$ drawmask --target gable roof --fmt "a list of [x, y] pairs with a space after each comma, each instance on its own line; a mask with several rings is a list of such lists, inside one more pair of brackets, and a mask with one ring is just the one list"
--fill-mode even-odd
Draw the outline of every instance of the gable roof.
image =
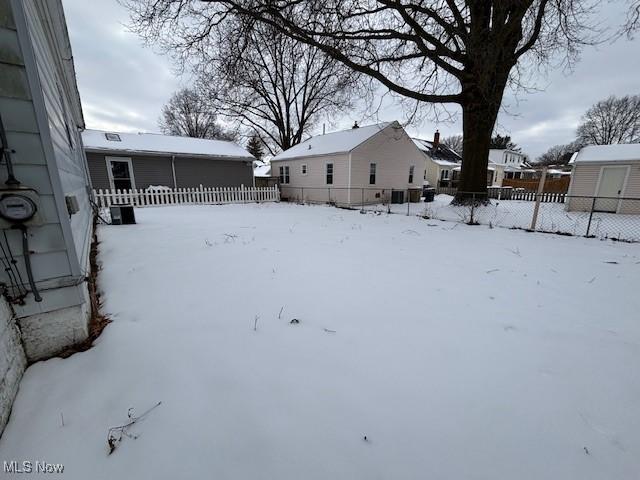
[[617, 144], [613, 145], [599, 145], [583, 147], [579, 152], [572, 157], [570, 163], [595, 162], [624, 162], [640, 160], [640, 144]]
[[348, 153], [373, 136], [392, 124], [400, 125], [396, 122], [386, 122], [379, 124], [359, 127], [315, 136], [273, 157], [272, 161], [284, 160], [286, 159], [344, 153]]
[[436, 149], [433, 148], [434, 143], [432, 141], [416, 138], [412, 138], [413, 141], [420, 150], [431, 158], [437, 164], [445, 166], [449, 166], [461, 163], [462, 157], [446, 145], [439, 143]]
[[[86, 129], [82, 134], [85, 149], [95, 151], [114, 151], [148, 153], [156, 154], [160, 153], [180, 155], [186, 155], [253, 159], [252, 155], [243, 148], [233, 142], [186, 137], [173, 136], [149, 133], [130, 133], [110, 132]], [[108, 140], [106, 134], [115, 134], [121, 140]]]

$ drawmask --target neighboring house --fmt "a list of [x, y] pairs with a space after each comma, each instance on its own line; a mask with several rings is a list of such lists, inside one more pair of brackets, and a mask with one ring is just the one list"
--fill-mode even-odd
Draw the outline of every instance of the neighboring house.
[[[586, 146], [570, 159], [573, 167], [568, 195], [567, 210], [589, 211], [593, 207], [595, 211], [626, 214], [640, 214], [640, 200], [622, 200], [618, 198], [629, 198], [640, 199], [640, 144], [621, 144], [615, 145]], [[590, 197], [599, 197], [594, 200]]]
[[164, 186], [173, 188], [212, 187], [235, 187], [253, 185], [253, 176], [252, 163], [255, 158], [243, 148], [233, 142], [145, 133], [125, 133], [94, 130], [86, 130], [82, 133], [93, 189], [144, 189], [150, 186]]
[[279, 154], [271, 160], [272, 174], [278, 174], [282, 198], [308, 202], [328, 202], [340, 205], [355, 205], [387, 201], [404, 202], [408, 191], [412, 201], [419, 200], [424, 174], [424, 156], [399, 123], [393, 122], [354, 128], [313, 137]]
[[508, 149], [490, 149], [489, 154], [489, 162], [496, 164], [501, 165], [516, 167], [521, 167], [528, 163], [528, 156], [520, 152]]
[[271, 165], [263, 161], [258, 161], [258, 160], [254, 162], [254, 168], [253, 172], [254, 176], [254, 186], [260, 188], [277, 186], [278, 182], [278, 177], [271, 176]]
[[424, 179], [430, 186], [437, 187], [448, 187], [452, 186], [454, 169], [460, 166], [462, 161], [462, 157], [445, 145], [440, 143], [440, 133], [436, 130], [433, 141], [415, 138], [413, 140], [416, 145], [425, 156], [425, 168]]
[[[30, 362], [45, 358], [87, 338], [90, 313], [87, 282], [93, 216], [89, 200], [90, 189], [85, 157], [79, 130], [85, 127], [61, 0], [0, 0], [0, 114], [6, 134], [5, 154], [1, 164], [0, 214], [2, 270], [0, 277], [5, 294], [12, 303], [12, 311], [2, 305], [2, 323], [7, 324], [7, 315], [17, 320], [20, 342], [5, 342], [6, 328], [0, 331], [3, 350], [1, 354], [0, 430], [12, 401], [24, 362], [16, 360], [25, 356]], [[11, 181], [11, 167], [18, 183]]]
[[529, 166], [529, 157], [524, 153], [508, 149], [490, 149], [489, 154], [489, 165], [490, 169], [493, 173], [493, 178], [490, 179], [489, 185], [503, 186], [503, 179], [534, 179], [536, 176], [536, 171]]

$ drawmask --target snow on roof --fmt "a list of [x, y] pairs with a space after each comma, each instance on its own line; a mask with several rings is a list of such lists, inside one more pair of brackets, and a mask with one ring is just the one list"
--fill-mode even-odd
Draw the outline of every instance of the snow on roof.
[[379, 124], [359, 127], [315, 136], [273, 157], [272, 161], [303, 157], [343, 153], [349, 152], [393, 123], [399, 125], [397, 122], [386, 122]]
[[[166, 153], [170, 154], [241, 158], [254, 158], [246, 150], [233, 142], [186, 137], [173, 136], [149, 133], [130, 133], [110, 132], [86, 129], [82, 134], [85, 149], [92, 150], [98, 150], [152, 153]], [[110, 141], [107, 137], [115, 139]]]
[[602, 145], [588, 146], [583, 148], [571, 159], [570, 163], [593, 162], [624, 162], [640, 160], [640, 144], [618, 144], [614, 145]]
[[432, 159], [433, 162], [438, 165], [443, 166], [459, 166], [460, 164], [459, 162], [447, 161], [449, 160]]
[[257, 177], [270, 177], [271, 175], [271, 168], [270, 164], [256, 164], [254, 167], [254, 176]]

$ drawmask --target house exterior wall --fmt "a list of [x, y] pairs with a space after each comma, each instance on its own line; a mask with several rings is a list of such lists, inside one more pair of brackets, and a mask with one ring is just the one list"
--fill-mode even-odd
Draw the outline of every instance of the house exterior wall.
[[[253, 186], [253, 171], [250, 161], [234, 160], [220, 160], [216, 158], [199, 158], [176, 156], [174, 162], [177, 188], [189, 188], [202, 186], [209, 187], [224, 187]], [[87, 158], [93, 189], [110, 189], [106, 157], [118, 157], [131, 160], [136, 188], [141, 189], [147, 188], [152, 185], [158, 185], [174, 187], [171, 155], [150, 155], [128, 154], [115, 151], [111, 153], [87, 151]]]
[[[580, 196], [589, 197], [597, 195], [597, 188], [602, 168], [608, 166], [629, 166], [629, 172], [626, 182], [625, 188], [621, 196], [629, 198], [640, 198], [640, 161], [633, 161], [629, 162], [600, 162], [578, 163], [574, 164], [569, 192], [570, 197], [567, 203], [567, 209], [570, 211], [589, 211], [592, 206], [592, 198], [575, 198]], [[621, 201], [618, 213], [623, 214], [632, 214], [636, 215], [640, 214], [640, 200]]]
[[[20, 339], [20, 334], [16, 326], [13, 314], [8, 304], [4, 298], [0, 297], [0, 436], [8, 420], [13, 402], [17, 393], [20, 381], [26, 366], [26, 357]], [[1, 6], [0, 8], [0, 18], [2, 15]]]
[[[349, 155], [345, 154], [326, 155], [306, 157], [298, 159], [289, 159], [271, 162], [273, 176], [279, 176], [280, 167], [290, 167], [290, 184], [280, 184], [281, 198], [297, 201], [302, 201], [310, 203], [333, 203], [346, 204], [348, 200], [349, 170]], [[333, 163], [333, 185], [326, 185], [326, 163]], [[307, 175], [302, 175], [302, 165], [307, 165]]]
[[176, 157], [175, 162], [176, 179], [178, 188], [185, 188], [198, 187], [203, 184], [206, 187], [238, 187], [242, 185], [249, 187], [253, 185], [253, 169], [251, 160], [226, 160], [199, 158]]
[[134, 179], [136, 188], [141, 189], [154, 185], [173, 187], [173, 176], [171, 164], [171, 157], [157, 156], [125, 155], [121, 153], [87, 152], [87, 160], [93, 188], [96, 189], [110, 189], [106, 158], [109, 157], [126, 159], [130, 158], [132, 163]]
[[[365, 203], [380, 201], [375, 195], [376, 191], [371, 189], [380, 188], [386, 190], [398, 190], [417, 189], [422, 190], [425, 164], [423, 154], [403, 129], [391, 124], [354, 149], [351, 154], [351, 185], [355, 188], [364, 188]], [[376, 163], [376, 182], [374, 186], [369, 184], [370, 163]], [[409, 171], [411, 166], [414, 166], [413, 181], [409, 183]], [[355, 202], [358, 203], [362, 200], [356, 195]]]
[[[0, 77], [0, 110], [7, 132], [8, 146], [16, 152], [12, 156], [16, 178], [25, 186], [34, 188], [39, 195], [41, 224], [27, 229], [34, 279], [44, 301], [36, 303], [32, 294], [27, 295], [24, 305], [15, 305], [15, 312], [22, 326], [28, 327], [33, 316], [76, 307], [75, 311], [80, 311], [85, 300], [92, 221], [88, 192], [89, 183], [79, 130], [83, 124], [70, 56], [61, 4], [58, 0], [0, 0], [0, 58], [2, 73]], [[62, 342], [76, 337], [70, 333], [76, 329], [71, 324], [76, 322], [86, 327], [86, 310], [77, 317], [67, 316], [67, 320], [51, 330], [50, 334]], [[5, 228], [7, 239], [25, 283], [27, 278], [20, 235], [15, 229]], [[81, 210], [70, 216], [66, 208], [65, 195], [75, 195]], [[9, 284], [7, 273], [2, 271], [0, 278]], [[0, 167], [3, 178], [6, 173], [5, 167]], [[5, 76], [5, 68], [13, 73]]]

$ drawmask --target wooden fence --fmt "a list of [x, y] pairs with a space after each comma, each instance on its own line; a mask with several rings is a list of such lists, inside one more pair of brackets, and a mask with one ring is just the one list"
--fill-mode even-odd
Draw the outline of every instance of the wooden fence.
[[[544, 185], [544, 193], [559, 193], [564, 194], [568, 191], [570, 180], [570, 176], [564, 176], [560, 178], [546, 178]], [[501, 182], [503, 187], [509, 186], [514, 188], [521, 188], [527, 191], [537, 192], [540, 180], [538, 179], [525, 180], [521, 179], [505, 179]]]
[[258, 203], [279, 201], [280, 193], [277, 186], [264, 188], [227, 187], [215, 188], [204, 188], [201, 184], [200, 188], [161, 189], [97, 190], [93, 190], [94, 201], [100, 207], [108, 207], [112, 205], [130, 204], [139, 207], [165, 205], [198, 204]]

